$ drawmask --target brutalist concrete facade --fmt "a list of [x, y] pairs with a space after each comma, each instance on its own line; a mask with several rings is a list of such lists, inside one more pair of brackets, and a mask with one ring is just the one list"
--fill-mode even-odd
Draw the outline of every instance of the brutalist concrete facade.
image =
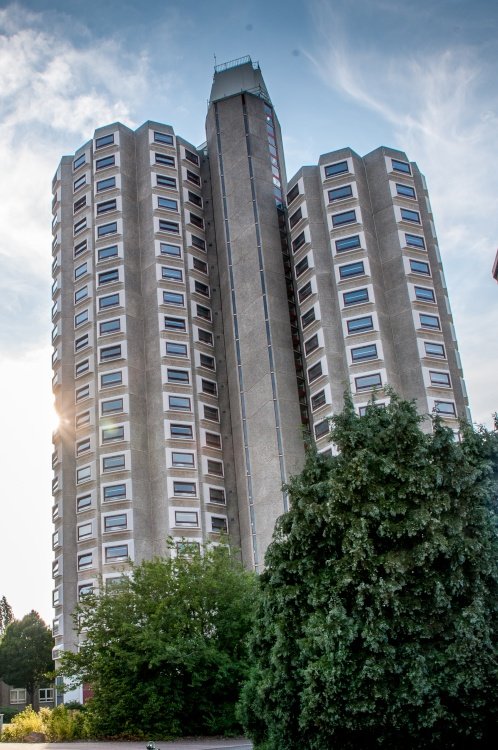
[[102, 128], [71, 157], [63, 157], [53, 182], [53, 386], [61, 423], [54, 437], [54, 593], [56, 650], [76, 648], [71, 616], [77, 601], [102, 580], [109, 587], [127, 573], [129, 559], [139, 561], [157, 554], [178, 554], [227, 532], [247, 566], [260, 571], [276, 520], [288, 507], [283, 485], [303, 464], [305, 431], [311, 427], [319, 450], [328, 451], [328, 418], [342, 407], [344, 390], [349, 388], [360, 413], [374, 393], [379, 404], [387, 402], [386, 383], [417, 403], [422, 414], [436, 410], [457, 430], [457, 417], [468, 417], [462, 374], [429, 201], [422, 175], [402, 152], [381, 148], [362, 158], [348, 148], [322, 155], [317, 166], [304, 167], [287, 184], [279, 123], [258, 66], [244, 59], [216, 68], [206, 122], [207, 143], [198, 149], [177, 135], [171, 126], [148, 121], [135, 132], [117, 122]]

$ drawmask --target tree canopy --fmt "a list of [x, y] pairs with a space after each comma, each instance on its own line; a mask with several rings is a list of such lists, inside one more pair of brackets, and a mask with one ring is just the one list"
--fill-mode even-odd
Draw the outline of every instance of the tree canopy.
[[47, 673], [53, 672], [52, 650], [53, 640], [50, 630], [36, 611], [32, 611], [20, 620], [13, 620], [7, 627], [0, 645], [0, 679], [13, 687], [26, 688], [32, 698], [35, 708], [37, 707], [37, 687], [45, 682]]
[[339, 452], [329, 459], [310, 451], [303, 472], [289, 483], [291, 510], [279, 520], [261, 579], [261, 598], [251, 645], [253, 667], [240, 704], [240, 716], [258, 750], [340, 750], [373, 747], [409, 750], [417, 748], [475, 748], [491, 746], [497, 718], [498, 659], [497, 654], [498, 556], [496, 514], [498, 433], [463, 426], [461, 443], [435, 418], [432, 433], [424, 433], [414, 404], [393, 397], [385, 410], [371, 404], [363, 418], [356, 415], [349, 398], [342, 414], [332, 418], [331, 437]]
[[219, 734], [241, 731], [234, 713], [241, 685], [248, 672], [247, 635], [253, 623], [256, 587], [255, 575], [244, 570], [225, 546], [199, 551], [192, 549], [190, 555], [147, 561], [134, 566], [131, 578], [124, 578], [118, 588], [88, 595], [76, 610], [83, 642], [78, 653], [63, 654], [61, 674], [77, 683], [85, 681], [94, 689], [89, 711], [95, 736], [140, 735], [163, 737], [176, 735]]
[[14, 618], [13, 611], [4, 594], [0, 600], [0, 640], [7, 627], [12, 621]]

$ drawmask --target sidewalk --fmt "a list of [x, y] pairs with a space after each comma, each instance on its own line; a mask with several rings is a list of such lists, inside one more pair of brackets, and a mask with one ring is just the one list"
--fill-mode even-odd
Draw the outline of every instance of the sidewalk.
[[[31, 743], [1, 743], [0, 748], [7, 750], [26, 750], [30, 748], [37, 750], [146, 750], [146, 742], [125, 742], [121, 741], [111, 742], [89, 742]], [[156, 750], [251, 750], [252, 744], [244, 738], [223, 739], [215, 738], [200, 738], [196, 739], [181, 739], [169, 742], [156, 740]]]

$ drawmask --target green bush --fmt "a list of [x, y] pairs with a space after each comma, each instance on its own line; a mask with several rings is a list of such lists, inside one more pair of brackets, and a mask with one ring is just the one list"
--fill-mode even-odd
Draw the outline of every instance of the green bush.
[[3, 714], [3, 721], [4, 725], [8, 724], [11, 720], [19, 711], [19, 710], [10, 706], [0, 706], [0, 714]]

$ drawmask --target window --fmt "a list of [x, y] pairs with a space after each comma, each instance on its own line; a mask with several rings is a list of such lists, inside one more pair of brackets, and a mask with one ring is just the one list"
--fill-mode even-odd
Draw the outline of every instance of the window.
[[179, 234], [179, 224], [176, 222], [165, 220], [159, 219], [159, 230], [162, 231], [172, 233]]
[[205, 432], [205, 442], [208, 447], [217, 449], [221, 449], [221, 436], [217, 433]]
[[97, 171], [115, 165], [115, 157], [116, 156], [113, 155], [102, 158], [96, 160], [95, 167]]
[[298, 290], [298, 297], [300, 302], [302, 302], [308, 298], [313, 292], [311, 280], [302, 287]]
[[73, 171], [75, 171], [79, 168], [84, 164], [86, 163], [86, 155], [87, 154], [83, 153], [73, 161]]
[[155, 142], [162, 143], [168, 145], [173, 145], [174, 143], [173, 135], [164, 133], [158, 131], [154, 131], [154, 140]]
[[98, 261], [101, 261], [116, 257], [118, 256], [118, 245], [113, 245], [107, 247], [98, 249]]
[[411, 186], [403, 184], [396, 183], [396, 191], [399, 196], [411, 198], [415, 199], [416, 197], [415, 189]]
[[328, 419], [325, 419], [315, 425], [314, 430], [316, 439], [319, 439], [329, 434], [329, 423]]
[[77, 179], [73, 184], [73, 192], [75, 192], [81, 188], [81, 187], [85, 186], [87, 181], [86, 179], [86, 175], [83, 175]]
[[354, 290], [343, 293], [344, 306], [347, 306], [367, 302], [369, 301], [369, 295], [367, 287], [362, 289]]
[[116, 177], [111, 177], [96, 182], [96, 192], [102, 192], [106, 190], [111, 189], [116, 187]]
[[80, 483], [91, 480], [91, 466], [86, 466], [81, 468], [77, 469], [76, 476], [76, 483]]
[[190, 398], [181, 396], [176, 396], [170, 395], [168, 398], [168, 405], [170, 410], [183, 411], [190, 411], [191, 407]]
[[173, 156], [156, 152], [155, 155], [155, 163], [158, 164], [173, 167], [175, 167], [175, 159]]
[[430, 371], [429, 373], [431, 385], [433, 386], [450, 388], [451, 386], [450, 376], [449, 373], [444, 372]]
[[162, 279], [179, 282], [183, 282], [183, 272], [181, 269], [163, 266], [161, 268], [161, 273]]
[[121, 322], [119, 318], [118, 319], [108, 320], [101, 322], [99, 326], [99, 331], [100, 335], [103, 335], [118, 332], [121, 330]]
[[207, 250], [206, 249], [206, 245], [205, 242], [202, 238], [198, 237], [195, 235], [191, 235], [191, 245], [203, 251]]
[[356, 276], [365, 274], [364, 261], [357, 261], [357, 262], [344, 265], [339, 267], [339, 275], [340, 279], [347, 279]]
[[407, 246], [418, 248], [424, 250], [426, 249], [425, 244], [425, 239], [421, 236], [405, 233], [405, 241]]
[[80, 413], [76, 415], [75, 420], [75, 424], [76, 428], [79, 428], [90, 423], [90, 413], [91, 412], [87, 411], [86, 412]]
[[86, 239], [82, 241], [75, 245], [74, 249], [73, 254], [75, 258], [77, 257], [87, 250], [87, 241]]
[[75, 376], [78, 377], [89, 371], [90, 367], [89, 366], [89, 361], [90, 360], [86, 359], [77, 363], [75, 366]]
[[85, 494], [77, 497], [76, 504], [77, 508], [77, 512], [83, 511], [89, 508], [92, 504], [92, 498], [91, 494]]
[[425, 341], [427, 342], [424, 342], [425, 352], [427, 356], [434, 357], [445, 358], [445, 349], [443, 344]]
[[414, 291], [415, 289], [415, 296], [418, 301], [429, 302], [435, 303], [436, 302], [434, 290], [430, 288], [427, 288], [415, 286]]
[[306, 242], [305, 234], [306, 233], [302, 232], [293, 240], [292, 244], [292, 248], [294, 253], [298, 251]]
[[125, 454], [117, 454], [119, 455], [105, 456], [103, 459], [103, 471], [106, 472], [124, 470], [125, 468]]
[[194, 511], [175, 511], [175, 526], [194, 527], [198, 527], [198, 513]]
[[223, 466], [222, 462], [214, 460], [208, 459], [207, 464], [207, 473], [212, 475], [223, 476]]
[[88, 272], [88, 266], [86, 262], [76, 267], [74, 271], [74, 279], [77, 280], [83, 276]]
[[121, 357], [122, 355], [121, 345], [112, 345], [114, 346], [105, 347], [100, 350], [100, 362], [103, 362]]
[[335, 176], [339, 174], [343, 174], [349, 172], [348, 161], [342, 161], [334, 164], [329, 165], [325, 166], [325, 177], [327, 178]]
[[391, 160], [392, 166], [392, 170], [411, 175], [411, 168], [409, 163], [392, 158]]
[[97, 215], [99, 215], [112, 211], [116, 210], [117, 206], [117, 202], [116, 199], [106, 201], [97, 204]]
[[184, 307], [184, 295], [181, 293], [167, 291], [163, 291], [163, 304], [170, 305], [180, 306]]
[[122, 440], [124, 440], [125, 436], [124, 427], [123, 425], [114, 426], [102, 429], [102, 442], [112, 442]]
[[308, 256], [306, 256], [300, 261], [295, 266], [295, 274], [298, 279], [309, 267], [309, 261]]
[[84, 286], [76, 291], [74, 295], [74, 299], [75, 303], [76, 304], [80, 302], [88, 297], [88, 286]]
[[126, 543], [121, 545], [105, 547], [105, 562], [111, 562], [122, 561], [128, 559], [129, 555], [128, 546]]
[[211, 421], [219, 422], [219, 411], [217, 408], [205, 405], [204, 406], [204, 419]]
[[214, 342], [213, 341], [213, 336], [210, 332], [200, 328], [198, 330], [198, 341], [212, 346]]
[[437, 331], [441, 331], [441, 324], [439, 319], [437, 315], [427, 315], [424, 313], [420, 313], [420, 325], [424, 328], [431, 328]]
[[305, 328], [313, 322], [314, 322], [316, 318], [315, 315], [315, 311], [314, 307], [311, 308], [305, 313], [301, 316], [301, 322], [303, 330]]
[[352, 319], [347, 321], [347, 328], [348, 334], [352, 334], [366, 331], [373, 330], [373, 320], [372, 316], [365, 316], [360, 318]]
[[188, 439], [189, 440], [193, 438], [193, 429], [192, 425], [184, 423], [177, 424], [170, 424], [170, 434], [172, 438]]
[[156, 174], [156, 180], [157, 186], [162, 187], [170, 188], [172, 189], [176, 189], [176, 179], [172, 177], [166, 175]]
[[61, 603], [61, 593], [59, 589], [55, 589], [52, 594], [53, 606], [55, 607], [60, 605]]
[[295, 184], [287, 194], [287, 202], [289, 205], [296, 199], [299, 194], [299, 184]]
[[357, 377], [355, 379], [356, 390], [359, 391], [373, 388], [382, 386], [382, 381], [380, 373], [376, 373]]
[[200, 207], [202, 207], [202, 198], [198, 195], [197, 194], [192, 192], [193, 191], [188, 191], [188, 200], [192, 203]]
[[121, 385], [123, 381], [122, 373], [120, 370], [115, 372], [108, 372], [101, 375], [100, 382], [102, 388], [107, 387], [115, 386], [117, 385]]
[[330, 203], [335, 201], [353, 197], [352, 185], [346, 185], [328, 191], [328, 197]]
[[194, 213], [190, 212], [190, 223], [200, 228], [204, 228], [204, 220], [200, 217]]
[[189, 150], [185, 149], [185, 159], [196, 165], [200, 164], [199, 163], [199, 159], [197, 155]]
[[455, 404], [452, 402], [439, 401], [435, 401], [435, 405], [434, 408], [436, 413], [446, 415], [452, 416], [456, 416]]
[[193, 172], [190, 171], [190, 169], [187, 169], [187, 180], [194, 183], [194, 185], [199, 185], [200, 187], [201, 182], [201, 178]]
[[167, 378], [168, 382], [175, 382], [183, 384], [189, 384], [190, 380], [189, 372], [186, 370], [179, 370], [168, 368], [167, 371]]
[[226, 504], [225, 491], [221, 488], [209, 487], [209, 502], [213, 503]]
[[90, 335], [86, 334], [76, 339], [75, 342], [74, 346], [75, 352], [78, 352], [83, 349], [87, 347], [89, 343], [89, 336]]
[[78, 586], [78, 599], [81, 601], [86, 596], [92, 595], [94, 591], [92, 583], [88, 583]]
[[86, 206], [86, 195], [85, 195], [74, 203], [73, 208], [73, 213], [75, 213]]
[[196, 496], [196, 483], [192, 482], [173, 481], [173, 489], [174, 495]]
[[289, 219], [289, 224], [292, 229], [302, 218], [302, 209], [300, 208], [296, 211], [295, 211]]
[[422, 274], [430, 276], [431, 275], [430, 271], [430, 267], [427, 262], [410, 259], [410, 271], [414, 273]]
[[406, 221], [421, 224], [420, 216], [419, 212], [402, 208], [400, 210], [402, 220]]
[[112, 222], [107, 224], [103, 225], [97, 227], [97, 234], [99, 238], [107, 236], [111, 234], [117, 233], [117, 222]]
[[203, 305], [197, 304], [196, 307], [197, 316], [209, 321], [211, 320], [211, 310]]
[[90, 438], [86, 438], [76, 443], [76, 456], [79, 456], [84, 453], [90, 451], [91, 446], [91, 442]]
[[172, 451], [172, 465], [175, 467], [180, 467], [184, 468], [186, 467], [190, 468], [195, 466], [194, 455], [193, 453], [188, 453], [176, 451]]
[[104, 501], [108, 501], [121, 500], [126, 499], [126, 486], [123, 482], [118, 484], [108, 485], [103, 488], [103, 497]]
[[166, 341], [166, 355], [177, 357], [187, 357], [188, 353], [187, 345], [182, 343]]
[[304, 346], [305, 350], [305, 354], [308, 355], [314, 351], [319, 347], [319, 341], [318, 334], [315, 334], [305, 342]]
[[110, 532], [127, 529], [127, 517], [126, 513], [122, 513], [110, 516], [104, 516], [104, 532]]
[[227, 533], [227, 521], [225, 517], [219, 517], [211, 516], [211, 528], [212, 532], [219, 533]]
[[117, 412], [122, 412], [124, 404], [123, 398], [110, 399], [112, 400], [103, 401], [101, 404], [101, 414], [104, 415]]
[[177, 200], [167, 198], [160, 196], [158, 198], [158, 208], [162, 208], [178, 212], [178, 204]]
[[106, 271], [98, 274], [98, 282], [99, 286], [102, 285], [119, 281], [119, 269], [111, 269], [113, 270]]
[[326, 391], [322, 390], [317, 393], [311, 397], [311, 406], [313, 411], [317, 410], [326, 404], [326, 399], [325, 392]]
[[217, 386], [216, 382], [202, 378], [201, 381], [201, 388], [202, 392], [213, 396], [217, 396]]
[[343, 252], [354, 249], [360, 248], [361, 244], [359, 235], [356, 235], [348, 237], [335, 240], [336, 253]]
[[376, 344], [370, 344], [362, 346], [351, 349], [351, 359], [353, 363], [372, 359], [376, 359], [378, 357], [377, 346]]
[[181, 258], [181, 247], [179, 246], [161, 242], [160, 245], [160, 250], [161, 254], [171, 256], [177, 258]]
[[87, 523], [81, 525], [77, 527], [77, 537], [78, 541], [81, 541], [92, 536], [92, 523]]
[[86, 385], [76, 390], [75, 395], [75, 401], [76, 403], [89, 397], [90, 393], [90, 388], [89, 384]]
[[100, 137], [95, 139], [95, 148], [97, 149], [102, 148], [109, 145], [114, 144], [114, 134], [112, 133]]
[[9, 699], [11, 705], [23, 704], [26, 703], [27, 699], [26, 689], [17, 688], [15, 689], [10, 689]]
[[202, 273], [207, 274], [208, 272], [208, 264], [194, 256], [192, 258], [193, 268], [198, 271]]
[[200, 356], [200, 366], [211, 370], [215, 370], [215, 361], [214, 357], [201, 353]]
[[323, 373], [322, 368], [322, 364], [323, 363], [319, 362], [308, 369], [308, 379], [309, 383], [313, 382], [313, 381], [318, 379]]
[[202, 282], [195, 280], [194, 284], [194, 288], [195, 292], [204, 296], [208, 297], [210, 296], [210, 292], [209, 287], [208, 285]]
[[166, 315], [164, 319], [165, 323], [165, 330], [172, 330], [180, 332], [186, 331], [186, 323], [185, 319], [181, 318], [177, 318], [167, 316]]
[[106, 309], [110, 307], [117, 306], [120, 304], [120, 300], [119, 293], [114, 294], [105, 296], [99, 298], [99, 309], [101, 310]]

